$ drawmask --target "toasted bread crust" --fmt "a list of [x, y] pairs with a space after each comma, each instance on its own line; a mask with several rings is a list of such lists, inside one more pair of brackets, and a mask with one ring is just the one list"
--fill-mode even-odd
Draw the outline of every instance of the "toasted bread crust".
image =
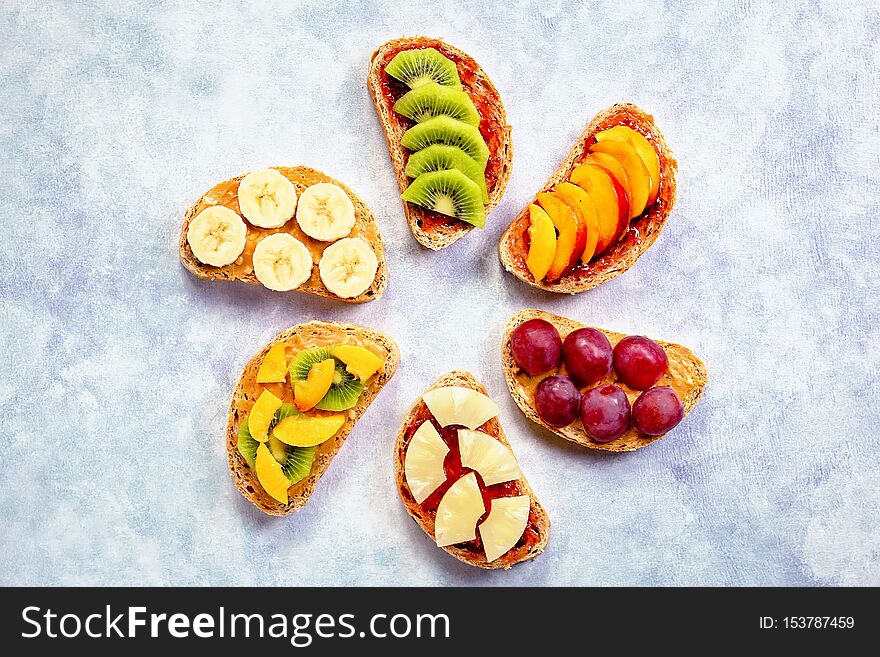
[[[317, 263], [313, 264], [312, 277], [293, 291], [334, 299], [350, 303], [362, 303], [381, 298], [387, 283], [387, 267], [383, 243], [375, 217], [364, 201], [343, 183], [321, 172], [306, 166], [290, 167], [271, 167], [282, 173], [294, 184], [298, 197], [309, 186], [319, 183], [331, 183], [339, 186], [348, 194], [355, 208], [355, 227], [375, 253], [379, 264], [373, 283], [363, 294], [352, 298], [342, 298], [329, 291], [322, 282], [317, 272]], [[180, 258], [185, 268], [201, 279], [210, 280], [236, 280], [257, 285], [262, 285], [252, 271], [239, 277], [232, 266], [216, 267], [205, 265], [196, 259], [187, 241], [187, 232], [191, 221], [206, 207], [224, 203], [228, 197], [220, 190], [240, 181], [246, 173], [217, 184], [190, 207], [185, 214], [179, 240]], [[289, 220], [296, 222], [295, 217]]]
[[577, 140], [566, 158], [540, 191], [546, 191], [556, 185], [569, 179], [572, 170], [582, 161], [586, 144], [600, 131], [618, 125], [626, 125], [643, 134], [653, 145], [659, 156], [661, 176], [657, 199], [609, 252], [592, 262], [586, 272], [573, 272], [553, 282], [536, 281], [525, 264], [525, 255], [518, 252], [517, 243], [528, 226], [528, 206], [523, 209], [504, 232], [499, 241], [499, 257], [505, 269], [524, 282], [534, 287], [552, 292], [574, 294], [591, 289], [628, 270], [645, 251], [655, 242], [666, 222], [676, 199], [677, 190], [676, 181], [677, 161], [651, 116], [633, 104], [619, 103], [598, 113]]
[[[524, 393], [518, 384], [516, 375], [519, 370], [513, 359], [511, 348], [511, 336], [516, 327], [528, 320], [536, 318], [546, 320], [556, 327], [563, 339], [572, 331], [587, 326], [573, 320], [536, 309], [526, 309], [513, 316], [506, 325], [501, 347], [502, 364], [508, 388], [514, 400], [527, 418], [567, 440], [593, 449], [615, 452], [624, 452], [639, 449], [666, 436], [643, 436], [632, 426], [619, 439], [606, 443], [595, 442], [586, 435], [579, 420], [563, 428], [554, 428], [544, 422], [536, 413], [533, 396]], [[708, 382], [708, 375], [705, 365], [690, 350], [678, 344], [656, 341], [666, 352], [669, 363], [669, 371], [657, 385], [672, 385], [680, 397], [686, 417], [698, 402]], [[613, 346], [627, 335], [595, 327], [606, 335]]]
[[[395, 114], [387, 102], [382, 91], [383, 62], [389, 54], [408, 49], [434, 48], [442, 53], [454, 55], [475, 71], [473, 82], [462, 86], [473, 97], [476, 90], [491, 98], [489, 108], [501, 126], [500, 145], [495, 154], [501, 162], [497, 178], [489, 190], [489, 197], [485, 209], [487, 215], [498, 205], [509, 181], [512, 168], [513, 149], [510, 127], [507, 123], [506, 114], [498, 92], [487, 75], [471, 57], [462, 51], [438, 39], [417, 36], [397, 39], [385, 43], [373, 53], [367, 82], [383, 130], [395, 173], [401, 192], [409, 186], [410, 180], [405, 174], [407, 155], [400, 142], [409, 125], [406, 119]], [[416, 240], [427, 249], [438, 250], [451, 245], [475, 227], [465, 222], [457, 221], [426, 230], [421, 227], [427, 211], [414, 204], [402, 201], [408, 224]]]
[[[536, 518], [536, 526], [540, 535], [538, 541], [532, 549], [514, 548], [494, 562], [487, 563], [484, 554], [476, 555], [472, 552], [452, 545], [441, 548], [456, 558], [473, 566], [485, 569], [508, 569], [514, 564], [535, 558], [545, 549], [549, 536], [550, 520], [524, 476], [520, 481], [523, 490], [531, 497], [531, 512]], [[419, 510], [419, 505], [415, 503], [405, 478], [404, 463], [405, 450], [403, 450], [406, 430], [412, 423], [418, 411], [424, 404], [420, 396], [408, 412], [396, 439], [394, 450], [395, 476], [401, 499], [409, 514], [430, 538], [434, 541], [434, 520], [423, 517]], [[474, 377], [471, 373], [464, 371], [453, 371], [436, 380], [426, 391], [446, 386], [460, 386], [469, 388], [488, 395], [486, 390]], [[511, 448], [497, 417], [492, 419], [480, 429], [493, 436], [509, 448]]]
[[[294, 326], [281, 332], [248, 361], [233, 393], [228, 416], [226, 443], [230, 470], [235, 486], [243, 496], [261, 510], [269, 515], [284, 516], [299, 510], [305, 505], [318, 483], [354, 426], [384, 386], [393, 377], [399, 363], [399, 350], [395, 342], [388, 336], [380, 332], [354, 324], [316, 321]], [[237, 435], [240, 421], [252, 404], [247, 398], [247, 390], [254, 382], [261, 363], [269, 349], [277, 343], [297, 338], [323, 344], [331, 344], [346, 336], [353, 336], [367, 340], [384, 349], [387, 357], [382, 369], [375, 379], [367, 384], [357, 404], [349, 410], [347, 419], [335, 436], [318, 447], [310, 475], [288, 490], [289, 501], [286, 506], [265, 493], [255, 474], [237, 448]]]

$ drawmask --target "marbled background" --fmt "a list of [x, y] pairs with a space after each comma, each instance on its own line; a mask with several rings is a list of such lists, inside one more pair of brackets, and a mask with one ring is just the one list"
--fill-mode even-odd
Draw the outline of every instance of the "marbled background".
[[[181, 2], [4, 2], [0, 14], [0, 172], [3, 206], [0, 408], [5, 448], [0, 451], [2, 584], [287, 585], [614, 584], [880, 584], [880, 488], [878, 484], [878, 257], [880, 15], [874, 2], [685, 2], [199, 3]], [[390, 332], [403, 350], [400, 371], [358, 425], [305, 510], [285, 520], [264, 516], [238, 495], [228, 475], [223, 439], [229, 394], [246, 360], [282, 328], [315, 318], [355, 321]], [[370, 52], [388, 38], [417, 33], [441, 36], [473, 55], [497, 83], [514, 129], [515, 165], [507, 194], [485, 228], [439, 254], [420, 250], [405, 224], [384, 140], [364, 83]], [[502, 272], [496, 257], [497, 236], [557, 165], [586, 123], [599, 110], [621, 99], [636, 102], [653, 113], [680, 161], [680, 198], [663, 236], [630, 272], [595, 290], [572, 298], [539, 293]], [[183, 210], [214, 183], [260, 166], [310, 164], [350, 184], [375, 211], [386, 241], [391, 283], [383, 300], [358, 307], [239, 284], [201, 282], [178, 263], [176, 240]], [[683, 343], [706, 359], [712, 380], [703, 401], [672, 436], [639, 452], [615, 456], [581, 450], [527, 423], [506, 392], [497, 349], [504, 321], [521, 307], [539, 307], [589, 323]], [[432, 380], [454, 367], [472, 370], [500, 403], [512, 445], [553, 522], [546, 554], [507, 573], [476, 571], [435, 548], [406, 514], [394, 487], [390, 449], [404, 411]]]

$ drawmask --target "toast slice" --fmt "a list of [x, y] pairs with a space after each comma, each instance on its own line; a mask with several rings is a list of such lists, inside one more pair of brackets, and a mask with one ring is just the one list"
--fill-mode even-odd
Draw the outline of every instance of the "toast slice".
[[[526, 480], [524, 476], [513, 483], [511, 495], [528, 495], [531, 499], [528, 523], [522, 538], [512, 549], [491, 563], [487, 563], [478, 532], [476, 541], [443, 547], [442, 549], [461, 561], [483, 569], [508, 569], [514, 564], [535, 558], [545, 549], [548, 540], [550, 523], [546, 513]], [[409, 514], [431, 539], [435, 539], [435, 510], [427, 510], [417, 503], [406, 481], [404, 466], [406, 451], [413, 432], [432, 415], [420, 396], [407, 414], [396, 439], [394, 451], [395, 475], [401, 499]], [[453, 371], [436, 380], [427, 390], [448, 386], [458, 386], [473, 389], [487, 396], [487, 390], [467, 371]], [[494, 417], [479, 427], [479, 431], [488, 434], [510, 448], [498, 417]]]
[[[258, 508], [269, 515], [284, 516], [295, 512], [305, 505], [317, 484], [355, 425], [387, 382], [393, 377], [399, 362], [399, 348], [390, 337], [378, 331], [353, 324], [315, 321], [297, 325], [280, 333], [248, 361], [233, 393], [228, 416], [226, 442], [229, 465], [234, 484], [241, 494]], [[281, 342], [303, 349], [345, 342], [367, 346], [377, 352], [385, 354], [385, 361], [382, 368], [366, 385], [356, 405], [348, 410], [345, 422], [333, 438], [320, 444], [317, 448], [309, 475], [289, 488], [287, 505], [282, 504], [267, 493], [260, 484], [254, 471], [237, 449], [239, 423], [247, 416], [262, 388], [255, 380], [264, 357], [272, 346]], [[287, 383], [271, 385], [290, 387]]]
[[[404, 50], [433, 48], [456, 63], [463, 90], [469, 94], [481, 116], [480, 130], [490, 151], [490, 157], [486, 169], [486, 182], [488, 189], [488, 203], [484, 206], [487, 215], [499, 204], [511, 175], [513, 151], [511, 131], [499, 93], [483, 69], [466, 53], [440, 40], [422, 36], [398, 38], [383, 44], [372, 54], [367, 83], [386, 138], [387, 145], [401, 193], [407, 189], [411, 181], [405, 174], [409, 153], [400, 143], [404, 133], [413, 124], [410, 120], [393, 112], [393, 104], [407, 89], [385, 73], [385, 67], [395, 55]], [[407, 221], [416, 240], [427, 249], [438, 250], [451, 245], [475, 227], [468, 223], [428, 211], [412, 203], [402, 201]]]
[[534, 287], [552, 292], [574, 294], [591, 289], [628, 270], [645, 251], [655, 242], [666, 222], [676, 199], [676, 181], [677, 161], [650, 115], [633, 104], [619, 103], [598, 113], [575, 143], [566, 158], [540, 191], [546, 191], [569, 178], [573, 169], [583, 161], [598, 132], [619, 125], [625, 125], [645, 136], [655, 149], [659, 157], [661, 174], [657, 199], [644, 210], [643, 214], [631, 221], [629, 227], [616, 244], [600, 257], [586, 265], [578, 265], [569, 273], [554, 282], [536, 281], [527, 266], [529, 212], [527, 207], [522, 210], [503, 233], [499, 241], [499, 257], [505, 269], [524, 282]]
[[232, 280], [261, 285], [249, 261], [258, 240], [272, 233], [283, 232], [290, 233], [308, 247], [312, 254], [314, 264], [311, 277], [294, 291], [354, 303], [361, 303], [378, 299], [384, 292], [387, 281], [387, 269], [384, 246], [375, 217], [364, 201], [359, 198], [352, 190], [337, 180], [321, 172], [306, 166], [291, 167], [273, 167], [293, 182], [298, 198], [306, 188], [318, 183], [331, 183], [337, 185], [347, 193], [353, 203], [355, 211], [355, 223], [349, 237], [360, 237], [368, 243], [378, 259], [378, 267], [372, 286], [356, 297], [342, 298], [329, 291], [321, 280], [317, 266], [324, 249], [332, 243], [315, 240], [306, 235], [300, 228], [294, 216], [281, 228], [267, 229], [256, 227], [245, 220], [248, 235], [244, 253], [235, 263], [221, 267], [205, 265], [196, 259], [187, 241], [187, 232], [191, 221], [204, 209], [211, 206], [221, 205], [229, 208], [240, 215], [237, 192], [239, 183], [246, 173], [220, 183], [201, 196], [185, 213], [179, 240], [180, 258], [185, 268], [201, 279], [210, 280]]
[[[537, 384], [544, 376], [532, 377], [521, 371], [514, 361], [511, 350], [511, 336], [516, 327], [528, 320], [537, 318], [545, 320], [555, 326], [563, 340], [572, 331], [587, 326], [573, 320], [536, 309], [526, 309], [513, 316], [506, 325], [502, 341], [501, 354], [506, 381], [512, 397], [527, 418], [569, 441], [594, 449], [616, 452], [634, 451], [665, 436], [643, 436], [632, 426], [618, 439], [605, 443], [595, 442], [585, 434], [579, 419], [564, 428], [554, 428], [542, 421], [535, 409], [534, 391]], [[687, 348], [673, 343], [655, 341], [665, 350], [670, 367], [656, 385], [671, 386], [680, 398], [686, 416], [699, 401], [708, 382], [708, 376], [705, 364]], [[630, 388], [618, 380], [613, 369], [608, 377], [598, 385], [613, 383], [620, 386], [626, 393], [632, 404], [641, 392]], [[627, 335], [595, 327], [605, 334], [613, 346]]]

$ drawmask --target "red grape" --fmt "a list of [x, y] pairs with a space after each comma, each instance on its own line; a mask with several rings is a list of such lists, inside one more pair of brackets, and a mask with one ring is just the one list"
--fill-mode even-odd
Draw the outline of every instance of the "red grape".
[[548, 377], [541, 381], [536, 389], [535, 398], [535, 406], [538, 414], [543, 421], [549, 425], [557, 428], [569, 425], [577, 418], [581, 399], [579, 390], [568, 377], [556, 375]]
[[563, 342], [563, 358], [567, 371], [579, 387], [592, 385], [605, 378], [611, 371], [613, 354], [610, 342], [602, 332], [593, 328], [581, 328], [570, 333]]
[[614, 367], [619, 377], [626, 385], [637, 390], [647, 390], [657, 383], [668, 368], [668, 359], [666, 353], [660, 345], [646, 337], [640, 336], [630, 336], [621, 340], [615, 347], [613, 353]]
[[581, 420], [585, 431], [590, 438], [597, 442], [604, 443], [617, 439], [628, 429], [630, 418], [630, 402], [622, 389], [615, 385], [608, 384], [589, 390], [583, 394], [580, 412]]
[[562, 342], [557, 329], [550, 323], [542, 319], [535, 318], [522, 323], [513, 332], [511, 338], [511, 351], [515, 363], [530, 376], [538, 376], [558, 367], [561, 358]]
[[672, 388], [667, 386], [658, 386], [644, 392], [637, 398], [632, 407], [632, 413], [633, 423], [638, 431], [649, 436], [658, 436], [666, 433], [675, 427], [684, 418], [684, 409], [678, 396]]

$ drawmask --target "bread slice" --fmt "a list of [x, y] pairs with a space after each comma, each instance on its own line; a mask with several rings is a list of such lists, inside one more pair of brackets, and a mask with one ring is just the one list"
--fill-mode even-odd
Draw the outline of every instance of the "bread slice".
[[[301, 231], [294, 216], [282, 228], [266, 229], [253, 226], [245, 220], [248, 232], [248, 244], [245, 249], [252, 253], [256, 240], [275, 232], [288, 232], [305, 244], [312, 253], [314, 264], [311, 277], [294, 291], [335, 299], [350, 303], [361, 303], [378, 299], [384, 292], [387, 281], [387, 269], [384, 246], [375, 217], [366, 204], [348, 186], [321, 172], [305, 166], [290, 167], [274, 167], [294, 184], [298, 197], [309, 186], [319, 183], [331, 183], [339, 186], [348, 194], [355, 208], [355, 224], [349, 236], [363, 238], [370, 246], [378, 259], [378, 269], [372, 285], [358, 297], [342, 298], [329, 291], [321, 280], [317, 265], [324, 248], [333, 243], [314, 240]], [[236, 280], [260, 286], [252, 268], [235, 263], [222, 267], [216, 267], [203, 264], [196, 259], [187, 241], [187, 232], [191, 221], [204, 209], [211, 206], [222, 205], [228, 207], [240, 215], [237, 193], [239, 183], [246, 173], [218, 184], [199, 198], [185, 213], [179, 240], [180, 257], [184, 267], [203, 280]]]
[[633, 104], [619, 103], [600, 112], [590, 123], [573, 146], [568, 155], [541, 191], [546, 191], [569, 178], [573, 169], [583, 161], [598, 132], [619, 125], [625, 125], [643, 134], [654, 147], [659, 156], [661, 177], [657, 200], [639, 217], [631, 221], [630, 226], [614, 247], [582, 269], [578, 268], [554, 282], [536, 281], [526, 266], [527, 245], [526, 234], [529, 223], [528, 206], [521, 211], [502, 235], [499, 242], [499, 257], [505, 269], [524, 282], [534, 287], [552, 292], [574, 294], [591, 289], [628, 270], [635, 262], [656, 240], [664, 226], [676, 199], [676, 181], [677, 161], [650, 115]]
[[[280, 333], [248, 361], [233, 393], [228, 416], [226, 442], [229, 465], [235, 485], [244, 497], [265, 513], [277, 516], [288, 515], [302, 508], [353, 428], [383, 387], [393, 377], [399, 362], [399, 349], [395, 342], [383, 333], [354, 324], [315, 321], [297, 325]], [[255, 473], [237, 449], [239, 423], [248, 414], [256, 399], [260, 386], [256, 382], [256, 376], [263, 359], [271, 347], [281, 341], [308, 348], [344, 342], [366, 343], [386, 353], [384, 366], [367, 384], [356, 405], [347, 411], [348, 418], [334, 437], [318, 446], [309, 476], [292, 486], [288, 491], [289, 502], [285, 506], [267, 494], [260, 484]]]
[[[480, 129], [490, 151], [490, 158], [486, 170], [488, 193], [488, 202], [485, 207], [487, 215], [497, 206], [504, 193], [511, 174], [513, 151], [511, 132], [500, 96], [486, 73], [468, 54], [440, 40], [422, 36], [398, 38], [383, 44], [372, 55], [367, 82], [375, 107], [384, 131], [389, 152], [401, 193], [409, 186], [410, 180], [404, 173], [410, 153], [399, 144], [403, 135], [412, 124], [410, 120], [393, 112], [394, 99], [388, 98], [393, 84], [385, 72], [385, 66], [399, 52], [412, 49], [434, 48], [448, 58], [456, 62], [463, 89], [470, 95], [482, 118]], [[402, 201], [408, 224], [416, 240], [427, 249], [438, 250], [451, 245], [475, 227], [470, 224], [430, 212], [412, 203]]]
[[[483, 569], [508, 569], [514, 564], [535, 558], [545, 549], [548, 540], [550, 523], [546, 513], [524, 476], [516, 482], [516, 494], [529, 495], [531, 499], [531, 509], [525, 535], [531, 535], [531, 544], [519, 544], [489, 564], [481, 547], [472, 549], [457, 544], [441, 548], [461, 561]], [[409, 438], [406, 431], [419, 421], [420, 414], [430, 413], [420, 396], [406, 416], [397, 437], [394, 450], [395, 475], [400, 496], [409, 514], [431, 539], [435, 541], [434, 526], [436, 511], [424, 511], [415, 501], [406, 481], [404, 468], [405, 456]], [[467, 371], [453, 371], [436, 380], [427, 390], [453, 385], [469, 388], [488, 395], [486, 389]], [[511, 447], [496, 416], [480, 427], [479, 430], [492, 436], [508, 447]]]
[[[579, 418], [565, 428], [554, 428], [543, 422], [536, 412], [534, 402], [534, 387], [542, 377], [530, 377], [520, 370], [513, 360], [511, 349], [511, 334], [520, 324], [530, 319], [539, 318], [547, 321], [555, 326], [563, 339], [571, 332], [586, 325], [567, 318], [539, 310], [526, 309], [513, 316], [507, 323], [502, 341], [502, 363], [508, 388], [514, 400], [529, 420], [538, 424], [567, 440], [594, 449], [616, 452], [633, 451], [662, 438], [642, 435], [631, 426], [622, 437], [607, 443], [598, 443], [589, 438], [584, 431]], [[670, 386], [675, 390], [682, 402], [686, 416], [699, 401], [708, 382], [708, 376], [705, 365], [687, 348], [677, 344], [657, 341], [667, 354], [670, 368], [656, 385]], [[617, 379], [614, 370], [603, 382], [618, 384], [627, 394], [632, 404], [641, 392], [629, 388]], [[627, 335], [596, 327], [606, 335], [613, 346]]]

